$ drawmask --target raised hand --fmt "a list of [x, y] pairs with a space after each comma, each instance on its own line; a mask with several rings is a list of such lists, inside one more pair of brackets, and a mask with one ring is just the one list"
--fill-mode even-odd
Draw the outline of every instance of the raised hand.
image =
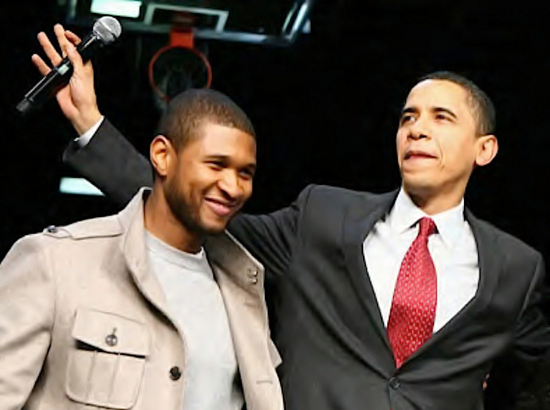
[[[73, 72], [69, 84], [56, 93], [56, 98], [61, 109], [78, 133], [82, 135], [101, 119], [101, 114], [98, 108], [94, 85], [92, 62], [84, 64], [81, 57], [75, 47], [82, 41], [76, 34], [63, 28], [60, 24], [56, 24], [53, 29], [62, 53], [61, 56], [44, 32], [38, 33], [38, 40], [51, 64], [56, 67], [67, 55], [73, 66]], [[31, 59], [42, 75], [47, 75], [51, 70], [50, 66], [37, 54], [33, 54]]]

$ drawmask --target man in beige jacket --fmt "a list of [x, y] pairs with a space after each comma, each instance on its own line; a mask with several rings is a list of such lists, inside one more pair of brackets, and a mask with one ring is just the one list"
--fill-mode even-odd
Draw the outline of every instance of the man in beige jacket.
[[87, 409], [238, 410], [245, 406], [249, 410], [281, 410], [283, 406], [281, 390], [275, 368], [281, 360], [270, 339], [263, 289], [263, 267], [223, 229], [251, 194], [256, 158], [255, 133], [247, 117], [231, 100], [219, 93], [204, 90], [185, 92], [172, 101], [161, 122], [159, 132], [151, 144], [150, 155], [155, 174], [153, 191], [142, 189], [125, 209], [117, 215], [80, 222], [64, 227], [50, 227], [42, 233], [25, 237], [16, 243], [0, 266], [0, 410], [56, 410]]

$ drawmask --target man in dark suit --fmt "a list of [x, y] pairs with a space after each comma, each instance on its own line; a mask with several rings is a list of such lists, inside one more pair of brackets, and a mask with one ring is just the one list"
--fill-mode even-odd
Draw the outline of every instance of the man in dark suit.
[[[265, 266], [273, 336], [283, 356], [281, 375], [286, 406], [289, 410], [376, 409], [483, 409], [483, 384], [488, 374], [493, 397], [506, 397], [501, 408], [514, 408], [515, 397], [550, 344], [549, 329], [538, 307], [544, 272], [542, 256], [519, 240], [476, 218], [464, 205], [464, 194], [473, 169], [491, 163], [499, 148], [494, 134], [494, 111], [491, 101], [475, 84], [458, 75], [443, 72], [428, 76], [413, 87], [403, 109], [396, 140], [402, 183], [400, 190], [380, 195], [323, 186], [308, 186], [291, 206], [268, 215], [239, 215], [228, 228]], [[65, 159], [110, 196], [123, 203], [141, 186], [150, 184], [146, 163], [107, 120], [101, 119], [95, 104], [78, 105], [79, 99], [96, 102], [77, 55], [71, 50], [75, 71], [88, 87], [71, 86], [76, 115], [63, 110], [78, 130], [90, 129], [66, 151]], [[125, 158], [125, 165], [121, 168], [118, 159]], [[77, 125], [93, 118], [85, 127]], [[496, 362], [501, 370], [492, 372]], [[45, 64], [37, 63], [45, 73]]]

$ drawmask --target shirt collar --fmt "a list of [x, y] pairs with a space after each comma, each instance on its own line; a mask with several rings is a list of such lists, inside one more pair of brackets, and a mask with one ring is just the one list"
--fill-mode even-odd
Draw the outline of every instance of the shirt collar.
[[171, 263], [193, 271], [208, 272], [210, 271], [204, 248], [201, 248], [197, 254], [188, 253], [174, 247], [166, 243], [149, 232], [150, 231], [145, 230], [145, 239], [147, 250], [162, 259]]
[[455, 207], [435, 215], [428, 215], [414, 204], [410, 197], [406, 194], [402, 187], [388, 216], [388, 221], [392, 230], [398, 234], [402, 234], [413, 227], [421, 218], [428, 217], [432, 219], [436, 225], [438, 233], [447, 247], [452, 247], [458, 240], [465, 222], [464, 215], [464, 199]]

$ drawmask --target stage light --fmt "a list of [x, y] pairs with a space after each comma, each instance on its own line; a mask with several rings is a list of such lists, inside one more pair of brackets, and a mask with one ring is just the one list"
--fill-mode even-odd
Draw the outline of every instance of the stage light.
[[88, 181], [82, 178], [63, 177], [60, 182], [59, 191], [64, 194], [84, 195], [97, 196], [104, 196], [104, 194], [96, 187]]
[[140, 15], [140, 10], [143, 3], [142, 1], [128, 0], [92, 0], [90, 11], [94, 14], [107, 15], [130, 18], [138, 18]]

